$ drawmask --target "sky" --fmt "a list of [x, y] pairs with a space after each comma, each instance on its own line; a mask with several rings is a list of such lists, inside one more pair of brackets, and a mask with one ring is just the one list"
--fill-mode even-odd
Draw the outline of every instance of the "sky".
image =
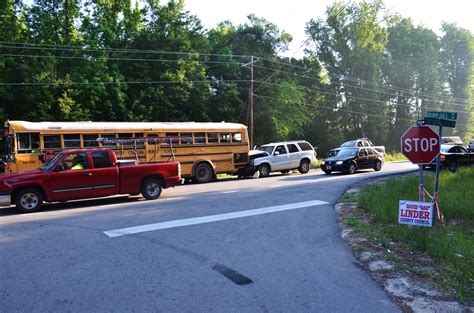
[[[229, 20], [235, 25], [246, 23], [248, 14], [254, 14], [267, 20], [293, 36], [293, 41], [285, 55], [300, 58], [304, 54], [300, 46], [306, 38], [304, 31], [305, 25], [311, 18], [315, 19], [325, 16], [326, 7], [335, 1], [329, 0], [294, 0], [290, 1], [282, 0], [185, 0], [185, 9], [199, 18], [207, 29], [215, 27], [220, 21]], [[385, 6], [393, 12], [398, 12], [404, 17], [411, 17], [415, 25], [423, 25], [441, 35], [440, 28], [443, 21], [456, 23], [461, 27], [465, 28], [474, 33], [474, 0], [384, 0]], [[359, 0], [351, 0], [357, 2]]]

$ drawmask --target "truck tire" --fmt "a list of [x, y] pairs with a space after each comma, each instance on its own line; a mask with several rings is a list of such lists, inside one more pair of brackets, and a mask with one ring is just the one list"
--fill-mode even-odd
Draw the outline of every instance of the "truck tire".
[[25, 188], [17, 193], [15, 199], [16, 208], [21, 212], [25, 213], [34, 212], [40, 211], [43, 203], [43, 197], [40, 191], [36, 189], [32, 188]]
[[152, 200], [156, 199], [160, 196], [162, 189], [162, 184], [159, 180], [154, 178], [150, 178], [145, 180], [142, 185], [141, 192], [143, 197], [148, 200]]
[[198, 183], [206, 183], [211, 181], [214, 176], [214, 172], [210, 164], [203, 162], [197, 165], [194, 171], [194, 180]]

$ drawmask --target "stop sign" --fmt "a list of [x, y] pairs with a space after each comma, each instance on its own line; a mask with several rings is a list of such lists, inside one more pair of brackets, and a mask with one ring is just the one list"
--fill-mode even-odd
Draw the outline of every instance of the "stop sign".
[[413, 126], [404, 133], [401, 138], [401, 151], [412, 163], [419, 164], [429, 164], [436, 158], [440, 150], [440, 138], [429, 126]]

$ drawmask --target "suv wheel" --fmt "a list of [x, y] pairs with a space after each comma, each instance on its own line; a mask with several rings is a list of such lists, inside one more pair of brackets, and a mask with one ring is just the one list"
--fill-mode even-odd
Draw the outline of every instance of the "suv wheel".
[[307, 160], [302, 160], [300, 163], [299, 167], [298, 169], [301, 174], [305, 174], [309, 172], [310, 166], [310, 162]]
[[270, 166], [267, 164], [263, 164], [259, 166], [259, 177], [266, 177], [270, 175], [271, 169], [270, 171]]

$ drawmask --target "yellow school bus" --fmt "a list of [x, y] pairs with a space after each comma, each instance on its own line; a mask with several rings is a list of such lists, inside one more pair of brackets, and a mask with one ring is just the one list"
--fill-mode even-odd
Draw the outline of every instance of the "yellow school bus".
[[92, 122], [88, 121], [74, 122], [46, 122], [6, 121], [0, 143], [0, 155], [3, 172], [8, 173], [39, 168], [44, 162], [59, 152], [66, 149], [108, 147], [112, 148], [120, 159], [132, 159], [141, 162], [151, 162], [180, 161], [182, 168], [182, 177], [191, 178], [198, 182], [207, 182], [215, 178], [216, 174], [223, 173], [234, 173], [248, 163], [248, 157], [249, 147], [247, 129], [245, 125], [236, 123], [216, 122]]

